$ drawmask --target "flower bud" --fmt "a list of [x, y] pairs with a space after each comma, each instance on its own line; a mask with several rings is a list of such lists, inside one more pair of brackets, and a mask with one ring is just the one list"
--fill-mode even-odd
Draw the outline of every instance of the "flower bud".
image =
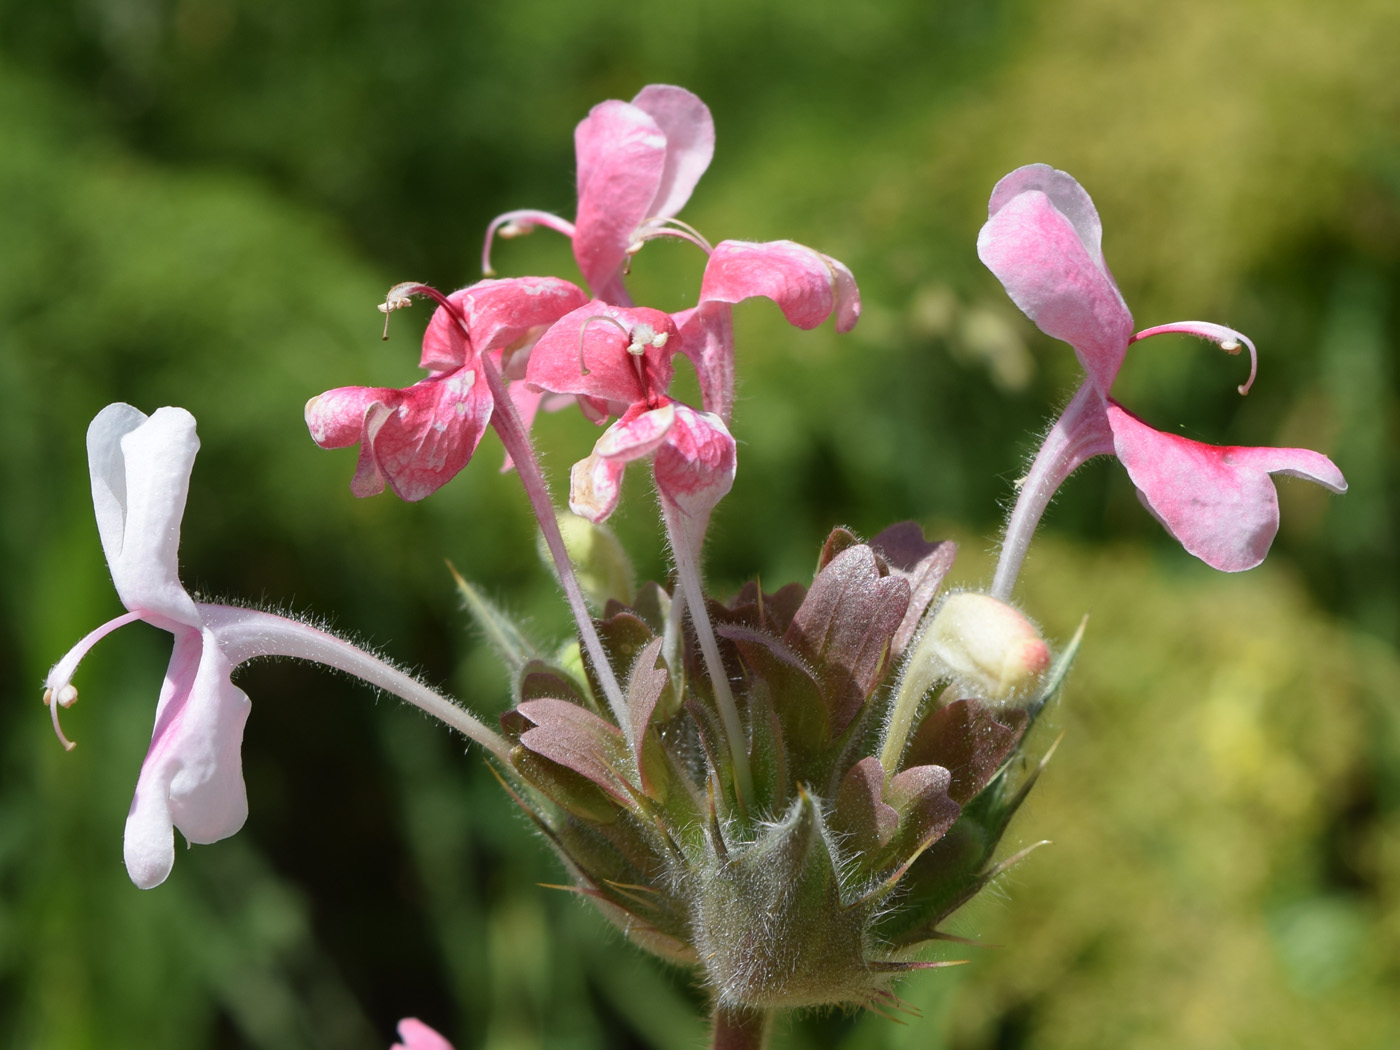
[[[611, 598], [629, 606], [633, 598], [635, 574], [631, 561], [615, 534], [609, 529], [572, 513], [560, 511], [557, 516], [560, 531], [568, 554], [574, 565], [580, 588], [593, 608], [601, 610]], [[553, 563], [542, 536], [539, 540], [541, 558], [552, 568]]]
[[963, 592], [949, 596], [938, 610], [920, 642], [917, 656], [935, 662], [939, 670], [972, 690], [983, 700], [1001, 701], [1023, 692], [1049, 667], [1050, 651], [1037, 630], [1024, 615], [1013, 607], [988, 595], [974, 592]]

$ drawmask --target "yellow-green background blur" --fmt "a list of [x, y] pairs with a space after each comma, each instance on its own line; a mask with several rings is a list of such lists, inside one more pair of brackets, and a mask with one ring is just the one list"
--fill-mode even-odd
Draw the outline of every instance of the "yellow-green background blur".
[[[254, 705], [244, 751], [252, 817], [235, 839], [181, 853], [164, 887], [136, 891], [121, 868], [121, 830], [168, 651], [167, 635], [140, 625], [107, 640], [83, 666], [64, 754], [38, 700], [44, 671], [84, 631], [119, 612], [92, 524], [82, 440], [87, 421], [108, 401], [189, 407], [203, 439], [183, 531], [182, 572], [192, 589], [322, 617], [445, 685], [490, 719], [505, 705], [504, 681], [456, 605], [445, 558], [552, 639], [568, 630], [523, 500], [493, 438], [453, 484], [421, 504], [349, 496], [354, 453], [316, 450], [300, 422], [305, 399], [333, 385], [411, 383], [426, 308], [400, 315], [384, 344], [374, 303], [403, 278], [455, 287], [475, 279], [485, 224], [509, 207], [573, 211], [572, 127], [594, 103], [672, 81], [706, 98], [719, 127], [715, 161], [682, 215], [712, 238], [797, 239], [847, 261], [861, 282], [866, 314], [852, 336], [792, 330], [765, 301], [739, 308], [739, 476], [712, 530], [708, 573], [722, 591], [754, 573], [773, 585], [809, 575], [821, 536], [838, 522], [867, 535], [907, 517], [964, 541], [959, 581], [984, 581], [1002, 509], [1040, 427], [1076, 383], [1074, 357], [1019, 316], [973, 251], [991, 185], [1015, 165], [1044, 160], [1079, 177], [1103, 214], [1105, 254], [1141, 326], [1192, 317], [1238, 326], [1260, 345], [1262, 376], [1247, 400], [1234, 394], [1244, 363], [1180, 336], [1135, 348], [1116, 393], [1157, 426], [1216, 443], [1305, 445], [1331, 454], [1352, 482], [1345, 498], [1283, 479], [1283, 529], [1266, 566], [1237, 578], [1211, 573], [1163, 535], [1114, 463], [1096, 462], [1069, 482], [1031, 556], [1020, 599], [1059, 641], [1089, 612], [1089, 635], [1052, 727], [1065, 737], [1008, 845], [1053, 839], [953, 925], [998, 947], [944, 952], [974, 961], [900, 986], [919, 1019], [830, 1014], [783, 1021], [778, 1048], [1375, 1048], [1400, 1047], [1400, 558], [1397, 554], [1397, 345], [1400, 317], [1400, 6], [1392, 0], [871, 0], [661, 0], [609, 5], [560, 0], [2, 0], [0, 21], [0, 1045], [23, 1050], [385, 1048], [397, 1017], [419, 1014], [466, 1049], [701, 1047], [704, 1005], [686, 975], [655, 968], [569, 895], [538, 887], [563, 875], [474, 753], [412, 711], [316, 669], [277, 663], [240, 672]], [[673, 310], [693, 303], [703, 260], [689, 245], [656, 243], [635, 260], [639, 298]], [[646, 576], [666, 571], [651, 500], [639, 472], [617, 524]], [[497, 246], [500, 272], [575, 274], [566, 241], [545, 231]], [[556, 486], [596, 433], [573, 412], [544, 420], [539, 432]]]

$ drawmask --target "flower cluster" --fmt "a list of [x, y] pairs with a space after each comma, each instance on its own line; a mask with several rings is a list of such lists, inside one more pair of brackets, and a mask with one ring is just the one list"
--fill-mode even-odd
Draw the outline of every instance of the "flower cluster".
[[[977, 251], [1039, 328], [1073, 345], [1087, 378], [1049, 433], [1020, 490], [989, 592], [944, 590], [956, 550], [906, 521], [865, 541], [837, 528], [821, 548], [813, 581], [768, 592], [753, 582], [721, 601], [704, 590], [700, 561], [708, 519], [735, 482], [733, 304], [755, 296], [772, 299], [794, 326], [852, 328], [861, 312], [855, 281], [843, 264], [795, 242], [710, 242], [676, 218], [714, 154], [711, 113], [687, 90], [653, 84], [634, 98], [597, 105], [576, 130], [579, 205], [575, 221], [530, 209], [506, 213], [488, 227], [485, 260], [494, 238], [546, 227], [570, 237], [584, 286], [556, 277], [489, 278], [447, 295], [416, 281], [394, 287], [381, 308], [387, 314], [424, 295], [436, 304], [421, 345], [426, 378], [408, 388], [340, 387], [310, 399], [305, 419], [323, 448], [360, 447], [351, 492], [425, 499], [465, 468], [489, 427], [498, 434], [530, 502], [577, 625], [580, 658], [523, 645], [502, 646], [514, 699], [498, 730], [375, 655], [293, 618], [195, 601], [180, 583], [176, 552], [198, 441], [187, 411], [108, 406], [87, 431], [94, 504], [103, 547], [125, 614], [90, 633], [51, 670], [46, 686], [56, 732], [81, 657], [110, 630], [139, 618], [173, 634], [174, 647], [126, 828], [125, 859], [133, 882], [151, 888], [171, 874], [175, 829], [201, 844], [234, 834], [248, 815], [238, 754], [250, 700], [230, 679], [240, 662], [266, 655], [293, 656], [341, 669], [413, 703], [485, 748], [509, 793], [566, 865], [576, 890], [642, 949], [697, 972], [715, 1003], [715, 1046], [758, 1047], [774, 1009], [831, 1005], [896, 1006], [892, 979], [929, 963], [921, 950], [948, 936], [941, 923], [1026, 852], [997, 859], [1000, 837], [1049, 757], [1029, 731], [1059, 690], [1079, 639], [1055, 653], [1011, 600], [1018, 571], [1045, 505], [1068, 476], [1091, 456], [1116, 455], [1149, 509], [1188, 551], [1220, 570], [1244, 570], [1262, 561], [1279, 523], [1271, 474], [1296, 474], [1341, 493], [1346, 481], [1328, 458], [1310, 450], [1213, 447], [1153, 430], [1109, 396], [1129, 345], [1158, 332], [1191, 332], [1236, 352], [1250, 341], [1221, 325], [1185, 321], [1132, 334], [1133, 323], [1102, 257], [1100, 220], [1087, 194], [1070, 176], [1039, 164], [1013, 171], [995, 187]], [[648, 463], [676, 571], [670, 581], [631, 587], [627, 567], [589, 565], [590, 557], [626, 561], [601, 524], [618, 507], [627, 464]], [[708, 256], [694, 307], [673, 314], [632, 302], [625, 283], [630, 263], [651, 238], [682, 237]], [[605, 430], [570, 472], [571, 526], [564, 532], [528, 433], [537, 412], [573, 406]], [[522, 638], [521, 630], [463, 580], [462, 592], [493, 638]], [[451, 1050], [446, 1040], [422, 1022], [404, 1019], [395, 1050]], [[670, 396], [679, 354], [695, 369], [702, 397], [698, 408]]]

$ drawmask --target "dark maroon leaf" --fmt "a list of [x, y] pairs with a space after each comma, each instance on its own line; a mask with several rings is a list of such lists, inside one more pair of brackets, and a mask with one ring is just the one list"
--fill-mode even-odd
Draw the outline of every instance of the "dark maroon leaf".
[[632, 797], [623, 771], [627, 768], [626, 744], [619, 729], [593, 712], [562, 700], [538, 699], [521, 702], [516, 709], [536, 726], [521, 735], [521, 742], [527, 749], [577, 773], [598, 786], [623, 805], [632, 805]]
[[786, 643], [812, 663], [829, 709], [832, 731], [839, 735], [847, 726], [878, 683], [888, 657], [891, 637], [907, 612], [910, 590], [908, 580], [898, 576], [881, 576], [875, 555], [868, 546], [858, 545], [844, 550], [819, 572], [784, 637]]
[[931, 712], [915, 731], [905, 756], [905, 762], [913, 766], [931, 764], [947, 767], [952, 777], [949, 796], [963, 806], [980, 792], [1018, 743], [1027, 723], [1026, 713], [1017, 709], [996, 712], [974, 700], [964, 699], [951, 702]]
[[862, 854], [868, 854], [884, 846], [894, 834], [899, 822], [899, 813], [883, 801], [884, 787], [884, 772], [877, 758], [872, 756], [859, 761], [845, 775], [837, 791], [836, 802], [829, 819], [830, 827], [842, 837], [843, 844]]

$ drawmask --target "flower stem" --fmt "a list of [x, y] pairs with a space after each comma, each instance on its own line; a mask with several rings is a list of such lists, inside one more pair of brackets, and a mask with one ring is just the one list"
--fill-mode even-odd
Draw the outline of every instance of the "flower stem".
[[1109, 427], [1103, 399], [1090, 382], [1086, 379], [1049, 432], [1028, 473], [1018, 484], [1018, 496], [1007, 526], [990, 595], [1002, 601], [1009, 600], [1032, 537], [1048, 504], [1062, 483], [1083, 463], [1094, 456], [1114, 453], [1113, 436]]
[[710, 1050], [765, 1050], [770, 1040], [772, 1011], [740, 1007], [716, 1006], [713, 1015], [714, 1025]]
[[508, 765], [509, 744], [468, 711], [398, 668], [334, 635], [292, 619], [252, 609], [203, 603], [196, 605], [207, 626], [214, 631], [222, 651], [232, 664], [263, 656], [283, 656], [305, 660], [338, 669], [397, 696], [462, 733], [491, 752], [501, 762]]
[[479, 359], [479, 365], [496, 403], [490, 421], [499, 435], [525, 489], [556, 567], [558, 577], [574, 616], [582, 642], [589, 656], [610, 708], [619, 727], [629, 738], [631, 732], [630, 713], [593, 622], [564, 543], [548, 488], [527, 432], [522, 424], [499, 373], [492, 362], [484, 356]]
[[696, 557], [695, 542], [686, 515], [658, 490], [663, 517], [676, 567], [679, 593], [684, 596], [685, 607], [689, 612], [706, 666], [717, 706], [728, 742], [738, 803], [741, 812], [747, 812], [747, 800], [753, 797], [752, 778], [745, 746], [746, 742], [736, 705], [707, 611]]

